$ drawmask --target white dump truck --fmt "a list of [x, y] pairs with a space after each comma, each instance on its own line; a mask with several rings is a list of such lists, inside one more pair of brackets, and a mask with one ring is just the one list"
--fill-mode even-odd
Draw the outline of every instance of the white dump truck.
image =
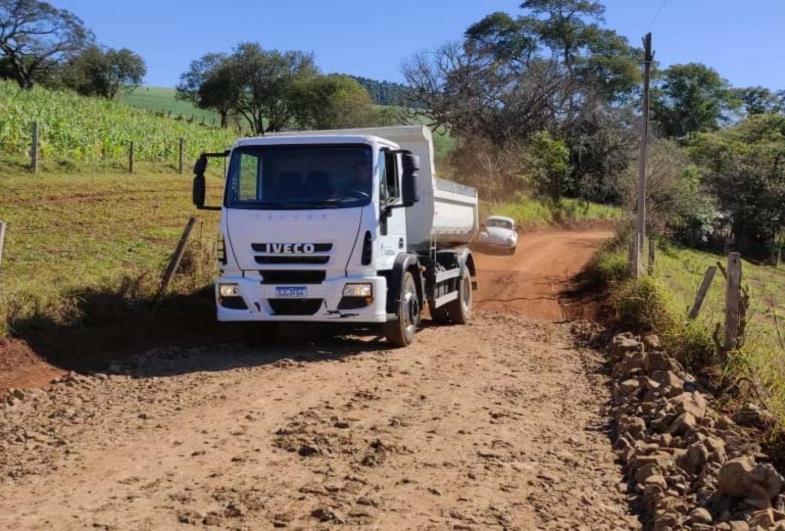
[[475, 189], [435, 177], [432, 135], [424, 125], [359, 129], [285, 133], [240, 139], [225, 153], [204, 153], [194, 166], [193, 199], [197, 208], [205, 207], [205, 173], [209, 156], [229, 157], [221, 214], [219, 242], [220, 275], [215, 284], [218, 321], [301, 322], [343, 322], [381, 325], [389, 342], [398, 347], [412, 343], [426, 303], [435, 322], [463, 324], [470, 318], [476, 270], [472, 255], [466, 246], [478, 229], [478, 197]]

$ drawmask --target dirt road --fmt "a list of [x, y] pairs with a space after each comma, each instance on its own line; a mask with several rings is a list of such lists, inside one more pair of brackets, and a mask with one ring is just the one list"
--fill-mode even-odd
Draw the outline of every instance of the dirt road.
[[[161, 529], [207, 527], [242, 529], [343, 527], [369, 529], [611, 529], [640, 527], [630, 510], [621, 472], [613, 459], [603, 407], [608, 398], [599, 353], [575, 347], [558, 311], [552, 305], [559, 287], [580, 268], [604, 235], [596, 232], [525, 235], [515, 257], [480, 256], [481, 280], [489, 285], [478, 294], [481, 309], [469, 326], [446, 328], [425, 326], [410, 349], [388, 351], [384, 342], [365, 337], [328, 337], [300, 328], [285, 342], [261, 348], [234, 343], [199, 349], [169, 348], [147, 351], [113, 366], [111, 375], [69, 376], [49, 390], [19, 391], [0, 408], [0, 528], [48, 528]], [[542, 300], [542, 306], [492, 300], [506, 298]]]
[[523, 234], [519, 241], [515, 257], [500, 255], [479, 255], [479, 289], [475, 300], [478, 308], [515, 311], [532, 318], [550, 320], [561, 320], [566, 317], [560, 300], [574, 275], [581, 270], [590, 259], [600, 244], [613, 235], [607, 230], [587, 231], [552, 231]]

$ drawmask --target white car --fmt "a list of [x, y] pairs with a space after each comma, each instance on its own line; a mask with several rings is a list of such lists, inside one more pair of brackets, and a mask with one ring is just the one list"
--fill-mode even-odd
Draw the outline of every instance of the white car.
[[510, 254], [514, 254], [517, 246], [518, 236], [515, 221], [511, 218], [504, 216], [489, 216], [479, 234], [479, 243], [483, 246], [490, 248], [505, 250]]

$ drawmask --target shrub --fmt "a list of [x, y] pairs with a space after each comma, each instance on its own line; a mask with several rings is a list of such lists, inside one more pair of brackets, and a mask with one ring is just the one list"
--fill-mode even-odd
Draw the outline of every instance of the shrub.
[[685, 325], [672, 327], [663, 333], [663, 343], [677, 358], [684, 365], [694, 369], [698, 369], [712, 365], [717, 362], [716, 349], [712, 337], [711, 331], [702, 324], [688, 321]]
[[627, 259], [623, 252], [618, 249], [601, 249], [589, 267], [593, 279], [598, 286], [605, 287], [611, 285], [612, 283], [627, 279], [629, 275], [629, 267]]
[[665, 287], [657, 280], [651, 277], [643, 277], [638, 279], [630, 279], [622, 283], [612, 294], [612, 303], [615, 310], [618, 323], [624, 327], [635, 331], [644, 332], [650, 331], [664, 333], [676, 326], [677, 322], [674, 311], [675, 303]]

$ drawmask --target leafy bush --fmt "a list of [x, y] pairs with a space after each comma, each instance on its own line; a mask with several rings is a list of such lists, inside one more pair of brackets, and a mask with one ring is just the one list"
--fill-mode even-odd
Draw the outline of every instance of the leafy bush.
[[677, 324], [674, 309], [675, 303], [665, 287], [655, 278], [646, 276], [638, 279], [630, 279], [622, 283], [612, 294], [612, 303], [615, 309], [617, 322], [625, 328], [646, 333], [650, 331], [661, 333], [667, 332]]
[[[712, 231], [716, 210], [710, 200], [701, 191], [701, 175], [697, 167], [691, 165], [686, 153], [673, 142], [665, 140], [656, 140], [650, 147], [647, 176], [647, 228], [649, 233], [669, 237], [677, 236], [685, 243], [696, 246], [707, 242]], [[638, 162], [630, 165], [620, 184], [627, 208], [632, 211], [637, 203]]]
[[785, 155], [785, 116], [776, 114], [752, 116], [732, 127], [713, 133], [698, 134], [689, 144], [693, 158], [703, 167], [705, 180], [716, 196], [723, 211], [728, 213], [733, 234], [740, 250], [762, 256], [772, 256], [777, 235], [785, 228], [785, 166], [781, 163]]
[[695, 369], [712, 365], [717, 362], [716, 350], [711, 333], [702, 323], [687, 322], [681, 326], [675, 326], [663, 332], [663, 343], [685, 366]]

